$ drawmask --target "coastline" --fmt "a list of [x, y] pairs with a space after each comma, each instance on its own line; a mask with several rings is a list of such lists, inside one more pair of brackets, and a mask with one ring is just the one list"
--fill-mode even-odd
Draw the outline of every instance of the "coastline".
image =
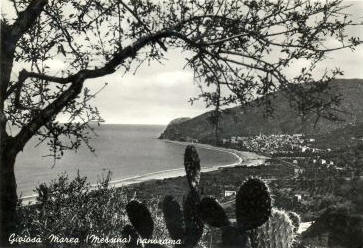
[[[193, 145], [197, 148], [206, 149], [229, 153], [235, 157], [237, 161], [233, 163], [225, 165], [219, 165], [211, 167], [201, 167], [201, 173], [216, 171], [221, 168], [241, 166], [257, 166], [263, 163], [268, 157], [251, 152], [243, 151], [239, 151], [234, 149], [218, 147], [207, 144], [187, 142], [176, 141], [164, 139], [162, 141], [179, 145], [185, 146], [189, 145]], [[117, 180], [110, 181], [110, 187], [114, 187], [117, 188], [134, 184], [155, 180], [160, 180], [185, 176], [185, 171], [183, 167], [181, 168], [173, 169], [154, 172], [138, 176], [131, 177]], [[21, 197], [23, 205], [35, 204], [37, 195], [33, 193], [33, 195]], [[96, 188], [96, 185], [91, 185], [95, 188]]]

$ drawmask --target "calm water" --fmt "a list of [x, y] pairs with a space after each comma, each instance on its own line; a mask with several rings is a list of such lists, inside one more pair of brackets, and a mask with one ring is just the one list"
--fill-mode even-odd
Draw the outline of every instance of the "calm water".
[[[29, 195], [33, 193], [33, 188], [43, 182], [48, 182], [56, 177], [63, 172], [67, 172], [71, 177], [75, 176], [79, 169], [81, 176], [87, 176], [92, 183], [97, 182], [97, 179], [109, 169], [112, 173], [112, 180], [127, 178], [144, 174], [183, 167], [183, 162], [184, 146], [165, 142], [157, 139], [165, 127], [153, 125], [103, 125], [96, 130], [98, 135], [91, 140], [91, 143], [96, 150], [95, 154], [91, 152], [83, 146], [78, 152], [69, 151], [52, 167], [54, 161], [48, 157], [41, 157], [48, 154], [48, 149], [45, 145], [34, 147], [35, 141], [30, 142], [25, 148], [23, 153], [19, 154], [16, 164], [16, 173], [18, 188], [18, 193], [22, 192], [23, 196]], [[200, 157], [202, 166], [208, 167], [233, 163], [237, 160], [231, 154], [199, 148], [198, 150]]]

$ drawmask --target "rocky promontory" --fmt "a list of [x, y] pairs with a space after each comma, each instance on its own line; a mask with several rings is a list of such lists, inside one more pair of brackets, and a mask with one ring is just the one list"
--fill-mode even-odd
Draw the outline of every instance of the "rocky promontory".
[[159, 139], [164, 139], [179, 140], [181, 136], [181, 134], [179, 131], [179, 125], [184, 122], [189, 120], [192, 118], [186, 117], [182, 117], [173, 120], [168, 124], [166, 128], [160, 136]]
[[[219, 128], [218, 132], [219, 139], [228, 138], [235, 136], [253, 136], [261, 134], [292, 134], [303, 133], [307, 135], [314, 134], [325, 134], [348, 126], [357, 125], [363, 123], [363, 97], [363, 79], [336, 79], [330, 83], [331, 92], [340, 96], [341, 101], [336, 112], [340, 121], [332, 121], [322, 118], [317, 122], [316, 116], [309, 114], [303, 124], [296, 110], [292, 108], [288, 100], [282, 93], [278, 92], [271, 101], [271, 106], [274, 110], [273, 115], [267, 119], [265, 115], [266, 111], [265, 106], [253, 102], [246, 106], [238, 106], [222, 110], [219, 122]], [[203, 143], [215, 144], [215, 127], [211, 122], [211, 111], [192, 118], [179, 118], [171, 121], [159, 138], [182, 141], [191, 141], [196, 140]]]

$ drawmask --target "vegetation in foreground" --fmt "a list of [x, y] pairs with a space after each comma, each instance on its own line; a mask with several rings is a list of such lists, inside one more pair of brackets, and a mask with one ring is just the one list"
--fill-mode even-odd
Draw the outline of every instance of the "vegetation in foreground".
[[[218, 171], [201, 173], [197, 170], [187, 171], [187, 181], [184, 177], [146, 182], [129, 186], [121, 189], [109, 188], [110, 174], [106, 175], [96, 190], [92, 190], [86, 179], [79, 176], [70, 181], [65, 175], [48, 185], [43, 184], [38, 187], [39, 205], [24, 207], [19, 206], [19, 216], [22, 220], [18, 228], [20, 235], [48, 237], [53, 234], [59, 237], [79, 237], [79, 241], [87, 239], [87, 235], [92, 234], [98, 237], [125, 237], [124, 229], [127, 225], [136, 238], [140, 232], [133, 227], [134, 223], [129, 218], [130, 214], [140, 212], [146, 215], [138, 222], [143, 224], [148, 217], [152, 226], [152, 237], [159, 239], [187, 239], [185, 224], [179, 227], [169, 223], [177, 222], [183, 223], [185, 216], [185, 202], [190, 201], [200, 206], [199, 227], [199, 236], [194, 238], [193, 246], [219, 247], [226, 240], [236, 240], [240, 243], [245, 243], [246, 247], [278, 247], [277, 244], [287, 243], [281, 247], [334, 247], [338, 244], [342, 247], [350, 247], [360, 242], [362, 221], [362, 181], [360, 177], [362, 143], [350, 144], [350, 148], [335, 147], [331, 152], [320, 148], [317, 141], [317, 152], [304, 152], [300, 150], [282, 151], [278, 147], [289, 147], [284, 140], [281, 146], [274, 146], [274, 157], [264, 165], [255, 167], [224, 168]], [[259, 228], [254, 228], [246, 233], [247, 237], [227, 237], [222, 234], [233, 233], [239, 207], [232, 197], [223, 195], [226, 190], [234, 190], [243, 181], [247, 180], [251, 176], [257, 176], [268, 182], [273, 196], [272, 207], [272, 215], [267, 222]], [[296, 233], [298, 220], [289, 212], [278, 213], [279, 209], [300, 213], [302, 222], [315, 221], [314, 225], [301, 235]], [[275, 233], [274, 229], [282, 229], [274, 224], [274, 219], [287, 220], [291, 224], [282, 224], [284, 231], [280, 234]], [[311, 165], [316, 158], [335, 161], [334, 167], [329, 164]], [[95, 243], [90, 245], [112, 247], [121, 244]], [[194, 201], [192, 195], [183, 193], [197, 191]], [[169, 206], [172, 210], [168, 212], [164, 206]], [[168, 194], [173, 196], [167, 196], [162, 202], [161, 198]], [[241, 198], [252, 195], [255, 190]], [[296, 142], [305, 147], [306, 143]], [[197, 162], [193, 168], [199, 168]], [[179, 232], [171, 231], [175, 227]], [[273, 233], [273, 238], [266, 235]], [[169, 243], [163, 246], [173, 246]], [[284, 161], [279, 160], [283, 155]], [[195, 160], [199, 162], [197, 154]], [[300, 158], [296, 163], [292, 161]], [[230, 245], [237, 245], [226, 241]], [[201, 212], [213, 214], [206, 215]], [[344, 168], [343, 172], [338, 168]], [[264, 240], [270, 240], [267, 244]], [[345, 173], [351, 171], [355, 173]]]
[[[109, 188], [110, 173], [99, 182], [97, 189], [93, 189], [85, 177], [78, 176], [71, 180], [65, 174], [48, 184], [42, 184], [36, 189], [39, 196], [37, 205], [25, 206], [18, 205], [18, 212], [19, 224], [17, 228], [19, 236], [40, 237], [42, 240], [42, 247], [62, 247], [65, 245], [79, 245], [77, 238], [81, 244], [83, 240], [88, 240], [96, 246], [101, 245], [106, 243], [108, 247], [119, 247], [119, 244], [113, 244], [100, 239], [110, 237], [122, 237], [122, 229], [128, 222], [127, 216], [125, 211], [128, 200], [122, 189]], [[155, 222], [155, 230], [159, 237], [165, 237], [165, 228], [157, 211], [152, 211]], [[157, 209], [157, 201], [150, 201], [148, 206], [153, 209]]]
[[[180, 207], [180, 202], [169, 194], [160, 202], [153, 197], [142, 202], [128, 196], [124, 189], [109, 188], [109, 173], [100, 183], [97, 189], [92, 190], [84, 177], [77, 176], [74, 180], [70, 180], [64, 175], [48, 185], [42, 184], [37, 189], [39, 195], [38, 199], [39, 203], [31, 206], [18, 206], [19, 217], [18, 236], [40, 237], [43, 241], [38, 247], [75, 247], [85, 245], [89, 247], [120, 247], [120, 243], [126, 247], [141, 247], [140, 240], [143, 240], [145, 247], [215, 247], [249, 247], [254, 248], [263, 247], [267, 244], [271, 247], [293, 247], [299, 223], [293, 214], [272, 208], [270, 192], [266, 184], [260, 178], [248, 178], [239, 188], [236, 196], [234, 213], [236, 219], [232, 218], [216, 198], [202, 194], [200, 190], [200, 167], [198, 154], [193, 146], [187, 146], [185, 156], [185, 165], [189, 189]], [[114, 243], [105, 241], [91, 242], [90, 234], [101, 238], [119, 238], [119, 242]], [[63, 242], [54, 242], [54, 235], [59, 241], [63, 237]], [[71, 238], [78, 238], [77, 242], [72, 243]], [[123, 243], [122, 238], [128, 241]], [[280, 236], [284, 241], [279, 241]], [[278, 237], [273, 239], [271, 235]]]

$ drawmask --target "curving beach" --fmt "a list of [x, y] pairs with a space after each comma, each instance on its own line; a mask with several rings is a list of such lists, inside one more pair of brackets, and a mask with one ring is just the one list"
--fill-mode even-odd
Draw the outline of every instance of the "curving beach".
[[[220, 168], [240, 166], [256, 166], [264, 163], [264, 161], [268, 158], [266, 157], [252, 152], [240, 151], [233, 149], [218, 147], [206, 144], [185, 142], [168, 140], [163, 140], [166, 142], [175, 144], [183, 146], [193, 145], [197, 148], [212, 150], [229, 153], [234, 156], [238, 161], [230, 164], [208, 167], [201, 167], [201, 172], [208, 172], [217, 170]], [[115, 187], [119, 187], [132, 184], [144, 182], [150, 180], [160, 180], [168, 178], [173, 178], [183, 176], [186, 174], [184, 168], [179, 168], [177, 169], [165, 170], [147, 174], [140, 176], [133, 177], [120, 180], [114, 180], [109, 183]]]
[[[241, 151], [225, 148], [212, 146], [212, 145], [197, 143], [184, 142], [168, 140], [162, 140], [167, 143], [171, 143], [185, 147], [191, 144], [197, 148], [229, 153], [235, 157], [236, 161], [228, 164], [209, 167], [204, 167], [202, 162], [201, 172], [209, 172], [218, 170], [220, 168], [240, 166], [256, 166], [262, 164], [267, 158], [267, 157], [251, 152]], [[174, 178], [184, 176], [185, 172], [184, 167], [175, 169], [165, 170], [149, 173], [143, 175], [126, 178], [118, 180], [113, 180], [109, 183], [111, 187], [119, 187], [145, 182], [151, 180], [160, 180], [168, 178]], [[23, 203], [25, 205], [29, 204], [34, 203], [37, 196], [38, 195], [34, 194], [33, 195], [22, 197]]]

